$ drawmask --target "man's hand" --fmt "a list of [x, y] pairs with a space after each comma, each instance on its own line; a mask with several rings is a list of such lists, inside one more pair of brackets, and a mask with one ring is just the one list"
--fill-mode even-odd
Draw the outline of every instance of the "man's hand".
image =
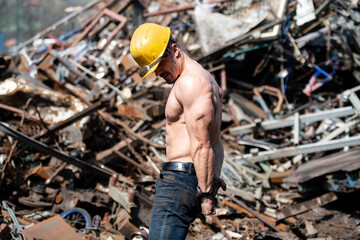
[[200, 200], [201, 204], [202, 212], [204, 215], [213, 215], [216, 213], [215, 202], [215, 197], [220, 187], [225, 191], [226, 191], [226, 184], [224, 180], [220, 178], [216, 177], [214, 177], [213, 184], [214, 191], [212, 197], [202, 197]]
[[214, 215], [216, 212], [214, 200], [215, 199], [211, 198], [204, 197], [200, 199], [201, 202], [202, 214], [207, 215]]
[[215, 197], [220, 187], [222, 188], [222, 190], [226, 191], [226, 184], [224, 180], [222, 178], [218, 177], [214, 177], [213, 181], [214, 193], [214, 197]]

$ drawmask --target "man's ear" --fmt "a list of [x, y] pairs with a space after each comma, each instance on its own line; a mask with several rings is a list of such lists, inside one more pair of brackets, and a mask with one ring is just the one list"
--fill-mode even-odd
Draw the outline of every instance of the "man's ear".
[[176, 43], [174, 43], [171, 45], [171, 49], [173, 52], [175, 57], [178, 58], [180, 57], [180, 50]]

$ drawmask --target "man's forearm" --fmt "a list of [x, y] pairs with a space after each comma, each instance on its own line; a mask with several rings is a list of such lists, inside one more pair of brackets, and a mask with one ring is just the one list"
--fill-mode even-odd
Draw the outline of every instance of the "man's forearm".
[[210, 147], [203, 147], [197, 149], [194, 155], [193, 160], [198, 180], [198, 186], [201, 188], [202, 192], [209, 192], [213, 184], [213, 180], [215, 172], [214, 173], [215, 167], [215, 155], [213, 149]]

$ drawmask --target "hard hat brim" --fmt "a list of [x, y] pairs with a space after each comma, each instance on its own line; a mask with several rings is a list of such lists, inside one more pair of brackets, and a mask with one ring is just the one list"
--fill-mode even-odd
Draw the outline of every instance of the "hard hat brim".
[[145, 78], [150, 74], [155, 71], [160, 62], [158, 63], [151, 68], [149, 70], [142, 78]]

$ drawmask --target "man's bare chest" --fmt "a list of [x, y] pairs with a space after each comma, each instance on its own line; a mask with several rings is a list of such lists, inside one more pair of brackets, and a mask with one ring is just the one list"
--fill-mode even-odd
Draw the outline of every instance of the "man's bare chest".
[[181, 105], [177, 99], [176, 99], [174, 91], [174, 88], [173, 88], [170, 93], [168, 98], [167, 101], [165, 109], [165, 115], [168, 122], [169, 123], [173, 122], [171, 123], [177, 122], [182, 119], [183, 119], [183, 109]]

